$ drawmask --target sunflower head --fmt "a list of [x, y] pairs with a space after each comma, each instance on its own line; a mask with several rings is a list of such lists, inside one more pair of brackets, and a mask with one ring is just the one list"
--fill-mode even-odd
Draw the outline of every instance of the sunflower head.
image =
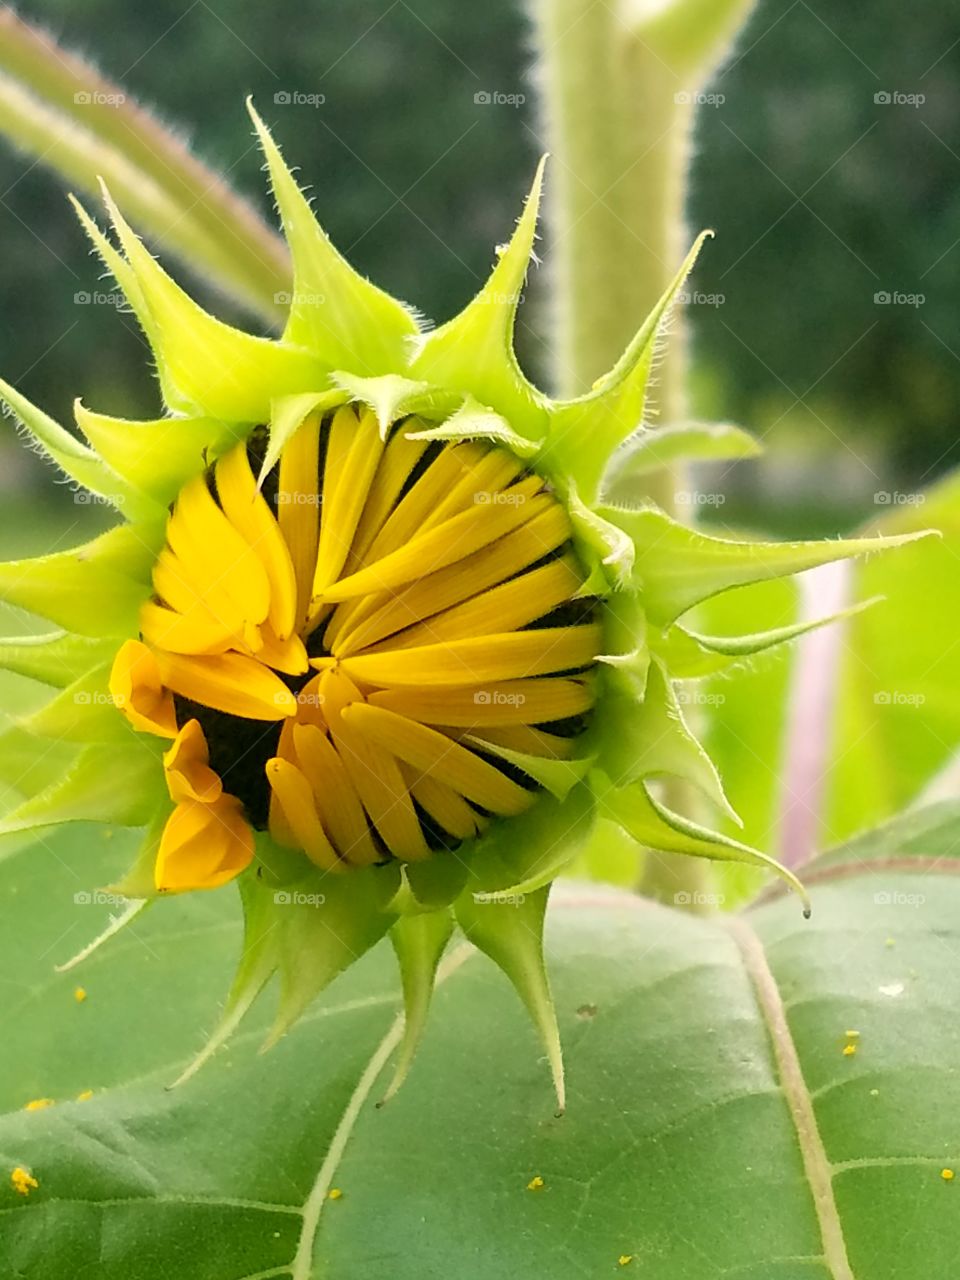
[[[0, 566], [0, 597], [52, 620], [57, 632], [0, 643], [3, 664], [59, 688], [47, 706], [14, 729], [19, 753], [68, 749], [66, 767], [5, 819], [3, 832], [83, 819], [145, 827], [141, 855], [117, 889], [138, 900], [238, 881], [246, 919], [244, 955], [222, 1020], [198, 1065], [232, 1030], [263, 986], [278, 973], [282, 998], [273, 1036], [280, 1035], [328, 982], [388, 932], [399, 956], [408, 1021], [396, 1082], [409, 1066], [438, 963], [456, 922], [513, 980], [545, 1040], [562, 1106], [562, 1067], [540, 943], [549, 884], [589, 836], [598, 813], [650, 848], [771, 865], [765, 855], [664, 808], [655, 787], [662, 776], [681, 777], [717, 809], [731, 813], [715, 770], [683, 719], [673, 681], [705, 675], [796, 633], [797, 628], [739, 638], [701, 636], [683, 624], [688, 610], [715, 593], [880, 546], [880, 542], [761, 544], [705, 537], [650, 506], [612, 501], [653, 465], [665, 434], [642, 426], [655, 342], [704, 237], [615, 367], [579, 399], [553, 401], [528, 382], [513, 354], [514, 317], [534, 243], [542, 164], [517, 228], [484, 287], [457, 317], [435, 330], [351, 269], [329, 242], [261, 120], [252, 111], [294, 265], [286, 328], [277, 341], [241, 332], [206, 313], [165, 273], [105, 194], [117, 240], [111, 242], [78, 205], [80, 218], [141, 323], [155, 358], [166, 414], [150, 422], [118, 420], [75, 406], [84, 444], [3, 383], [0, 392], [29, 433], [72, 480], [114, 504], [123, 521], [74, 551]], [[672, 427], [667, 457], [698, 446], [704, 431]]]

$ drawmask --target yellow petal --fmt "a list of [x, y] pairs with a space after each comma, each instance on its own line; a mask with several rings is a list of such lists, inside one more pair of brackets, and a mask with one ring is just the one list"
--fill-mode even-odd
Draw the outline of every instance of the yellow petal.
[[485, 826], [485, 820], [468, 803], [465, 799], [450, 787], [439, 781], [428, 773], [424, 773], [401, 761], [400, 769], [413, 797], [424, 810], [444, 831], [461, 840], [472, 838]]
[[314, 724], [292, 724], [292, 735], [297, 761], [313, 790], [315, 802], [322, 822], [341, 857], [356, 865], [369, 865], [379, 861], [380, 853], [371, 835], [367, 818], [345, 765], [325, 733]]
[[569, 539], [572, 530], [564, 510], [555, 504], [540, 515], [513, 532], [447, 568], [426, 576], [397, 592], [377, 593], [359, 600], [352, 600], [338, 606], [324, 634], [325, 645], [339, 656], [354, 652], [478, 594], [518, 572], [555, 550]]
[[405, 483], [427, 447], [427, 441], [410, 440], [403, 429], [392, 436], [380, 458], [378, 469], [358, 524], [350, 557], [351, 572], [360, 567], [370, 547], [393, 510]]
[[518, 630], [572, 599], [583, 584], [583, 576], [572, 557], [567, 556], [503, 583], [392, 637], [386, 644], [402, 647]]
[[370, 592], [390, 590], [447, 566], [502, 537], [555, 504], [550, 496], [533, 492], [541, 482], [535, 477], [516, 486], [518, 502], [488, 507], [479, 505], [452, 517], [424, 533], [412, 538], [406, 545], [321, 591], [317, 598], [325, 602], [338, 601]]
[[324, 470], [323, 500], [313, 593], [317, 594], [340, 575], [353, 543], [359, 520], [369, 493], [383, 448], [375, 415], [368, 410], [359, 419], [349, 406], [336, 411], [330, 426]]
[[[602, 646], [601, 628], [595, 624], [564, 628], [549, 628], [453, 641], [448, 643], [345, 658], [340, 661], [341, 670], [352, 679], [386, 688], [411, 685], [442, 686], [486, 683], [577, 669], [593, 663]], [[310, 664], [318, 667], [323, 660], [315, 660]]]
[[477, 755], [433, 729], [381, 708], [361, 703], [356, 703], [344, 708], [343, 720], [369, 740], [483, 808], [500, 815], [515, 815], [528, 808], [534, 796]]
[[329, 724], [334, 744], [366, 811], [392, 855], [402, 860], [416, 860], [428, 857], [430, 852], [395, 757], [348, 724], [343, 714], [344, 709], [360, 698], [360, 692], [341, 673], [325, 672], [321, 681], [324, 714]]
[[260, 623], [267, 617], [278, 638], [285, 639], [291, 635], [297, 623], [297, 582], [290, 553], [278, 523], [258, 488], [249, 463], [245, 446], [239, 445], [216, 463], [217, 491], [224, 513], [250, 550], [255, 562], [257, 582], [262, 578], [267, 591], [267, 607], [260, 613], [260, 596], [255, 611], [248, 611], [246, 616]]
[[163, 683], [179, 695], [224, 713], [257, 720], [274, 721], [297, 714], [297, 703], [295, 697], [277, 675], [251, 657], [236, 653], [196, 657], [158, 651], [156, 658]]
[[273, 794], [278, 801], [297, 847], [301, 848], [314, 864], [329, 872], [342, 866], [322, 827], [315, 806], [311, 786], [300, 770], [285, 759], [275, 757], [267, 762], [266, 773]]
[[164, 685], [158, 663], [152, 651], [139, 640], [128, 640], [120, 648], [114, 660], [109, 681], [109, 690], [119, 708], [136, 729], [174, 739], [177, 734], [176, 714], [172, 693]]
[[222, 780], [209, 766], [209, 752], [204, 732], [198, 720], [192, 719], [181, 728], [171, 747], [164, 753], [163, 761], [168, 791], [173, 802], [196, 801], [212, 803], [222, 794]]
[[367, 697], [370, 705], [379, 706], [418, 722], [466, 728], [520, 724], [542, 724], [582, 714], [593, 706], [594, 694], [589, 683], [579, 679], [547, 678], [507, 681], [463, 688], [401, 688], [372, 693]]
[[180, 891], [218, 887], [233, 878], [248, 866], [253, 857], [254, 845], [253, 832], [243, 816], [241, 803], [234, 796], [222, 795], [212, 804], [189, 800], [178, 804], [168, 820], [162, 833], [155, 869], [155, 884], [159, 891]]
[[319, 452], [320, 414], [312, 414], [304, 421], [287, 443], [280, 456], [278, 498], [278, 521], [281, 533], [289, 551], [296, 584], [297, 600], [297, 626], [305, 622], [311, 599], [319, 532]]
[[259, 661], [276, 670], [293, 675], [304, 674], [309, 668], [309, 661], [305, 646], [298, 635], [292, 634], [283, 640], [278, 639], [273, 632], [272, 628], [268, 622], [260, 630], [260, 644], [255, 654]]
[[[225, 504], [222, 510], [210, 493], [205, 475], [198, 475], [182, 489], [167, 527], [168, 542], [181, 561], [189, 568], [190, 581], [200, 586], [200, 594], [215, 609], [214, 596], [224, 595], [231, 601], [239, 619], [260, 623], [266, 618], [271, 601], [270, 583], [262, 563], [246, 538], [233, 523]], [[227, 460], [238, 456], [246, 464], [245, 450], [241, 444], [217, 464], [218, 488], [219, 493], [221, 469]], [[225, 483], [221, 499], [235, 496], [231, 484]], [[246, 513], [246, 503], [238, 506]]]
[[139, 619], [141, 633], [145, 641], [156, 648], [161, 648], [177, 653], [198, 655], [224, 652], [233, 645], [235, 638], [226, 627], [207, 613], [199, 610], [184, 614], [148, 601], [141, 608]]

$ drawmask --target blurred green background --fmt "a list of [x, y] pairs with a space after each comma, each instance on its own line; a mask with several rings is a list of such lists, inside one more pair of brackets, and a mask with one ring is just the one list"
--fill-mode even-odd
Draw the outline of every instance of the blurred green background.
[[[693, 333], [693, 391], [697, 416], [738, 421], [763, 437], [767, 459], [723, 469], [710, 483], [726, 497], [720, 517], [808, 535], [842, 530], [877, 512], [877, 492], [910, 493], [956, 464], [960, 368], [956, 299], [960, 292], [960, 47], [948, 7], [929, 0], [907, 7], [889, 0], [821, 12], [803, 0], [761, 0], [698, 119], [690, 226], [712, 225], [718, 233], [699, 266], [688, 309]], [[251, 6], [239, 0], [130, 6], [122, 0], [28, 0], [19, 11], [83, 53], [193, 139], [199, 153], [269, 214], [265, 184], [241, 99], [250, 92], [306, 181], [336, 242], [364, 271], [439, 321], [472, 295], [516, 215], [536, 157], [545, 147], [530, 72], [530, 37], [524, 6], [512, 0], [462, 6], [440, 0]], [[134, 320], [111, 306], [77, 303], [100, 275], [54, 175], [0, 144], [0, 223], [4, 248], [0, 287], [0, 371], [62, 421], [76, 395], [106, 412], [147, 416], [157, 411], [157, 397]], [[550, 259], [549, 232], [540, 246], [546, 266], [528, 288], [522, 358], [534, 375], [546, 368], [543, 293]], [[5, 493], [39, 492], [51, 474], [14, 448], [12, 428], [0, 444]], [[514, 103], [476, 101], [484, 93], [523, 99]]]

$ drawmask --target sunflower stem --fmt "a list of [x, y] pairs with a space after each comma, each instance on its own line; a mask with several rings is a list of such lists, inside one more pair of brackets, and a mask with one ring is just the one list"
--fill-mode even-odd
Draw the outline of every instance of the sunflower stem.
[[93, 66], [60, 47], [48, 36], [5, 7], [0, 15], [0, 131], [16, 145], [85, 190], [97, 194], [101, 176], [143, 230], [232, 297], [274, 325], [283, 312], [274, 295], [290, 289], [289, 257], [282, 239], [265, 224], [254, 208], [190, 152], [189, 148], [117, 84], [102, 76]]
[[[534, 8], [542, 107], [554, 163], [550, 191], [551, 254], [554, 267], [551, 302], [555, 389], [562, 395], [581, 394], [614, 363], [670, 281], [691, 239], [684, 216], [695, 102], [754, 4], [752, 0], [673, 0], [665, 6], [636, 0], [617, 6], [589, 0], [536, 0]], [[696, 903], [709, 879], [709, 868], [697, 861], [660, 854], [646, 858], [640, 888], [649, 895]], [[667, 353], [659, 367], [655, 407], [661, 422], [672, 425], [686, 419], [686, 349], [682, 324], [676, 321]], [[644, 478], [643, 495], [676, 517], [676, 494], [684, 489], [684, 473], [672, 468]], [[669, 783], [663, 800], [672, 810], [690, 811], [686, 786]]]

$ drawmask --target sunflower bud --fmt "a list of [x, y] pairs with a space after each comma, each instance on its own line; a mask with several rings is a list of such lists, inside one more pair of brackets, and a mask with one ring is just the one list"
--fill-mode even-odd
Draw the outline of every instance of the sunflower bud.
[[713, 594], [899, 541], [757, 544], [706, 537], [653, 508], [613, 505], [631, 471], [657, 464], [643, 421], [651, 363], [664, 320], [704, 238], [615, 367], [581, 398], [554, 402], [528, 382], [512, 353], [513, 319], [533, 249], [543, 165], [515, 231], [482, 291], [448, 324], [423, 332], [413, 312], [355, 273], [330, 244], [262, 122], [253, 114], [295, 268], [289, 315], [279, 341], [248, 335], [208, 315], [160, 268], [105, 193], [117, 240], [110, 241], [81, 208], [80, 218], [141, 323], [153, 351], [168, 417], [132, 423], [76, 407], [86, 446], [3, 383], [0, 392], [30, 435], [73, 481], [114, 503], [126, 521], [78, 550], [0, 566], [0, 598], [45, 616], [62, 629], [51, 635], [0, 642], [1, 663], [63, 689], [15, 733], [36, 742], [39, 761], [52, 738], [71, 744], [72, 763], [7, 817], [0, 830], [14, 832], [82, 818], [147, 828], [140, 857], [117, 889], [138, 899], [238, 883], [246, 920], [244, 955], [219, 1028], [195, 1065], [226, 1039], [268, 980], [279, 974], [281, 995], [274, 1040], [334, 977], [389, 932], [400, 962], [408, 1024], [393, 1088], [410, 1066], [439, 962], [455, 923], [511, 977], [543, 1038], [563, 1106], [562, 1065], [541, 947], [548, 886], [604, 816], [650, 848], [777, 867], [763, 854], [664, 808], [654, 779], [681, 777], [719, 811], [732, 814], [714, 767], [684, 721], [672, 681], [715, 670], [798, 633], [796, 628], [721, 640], [689, 631], [683, 615]]

